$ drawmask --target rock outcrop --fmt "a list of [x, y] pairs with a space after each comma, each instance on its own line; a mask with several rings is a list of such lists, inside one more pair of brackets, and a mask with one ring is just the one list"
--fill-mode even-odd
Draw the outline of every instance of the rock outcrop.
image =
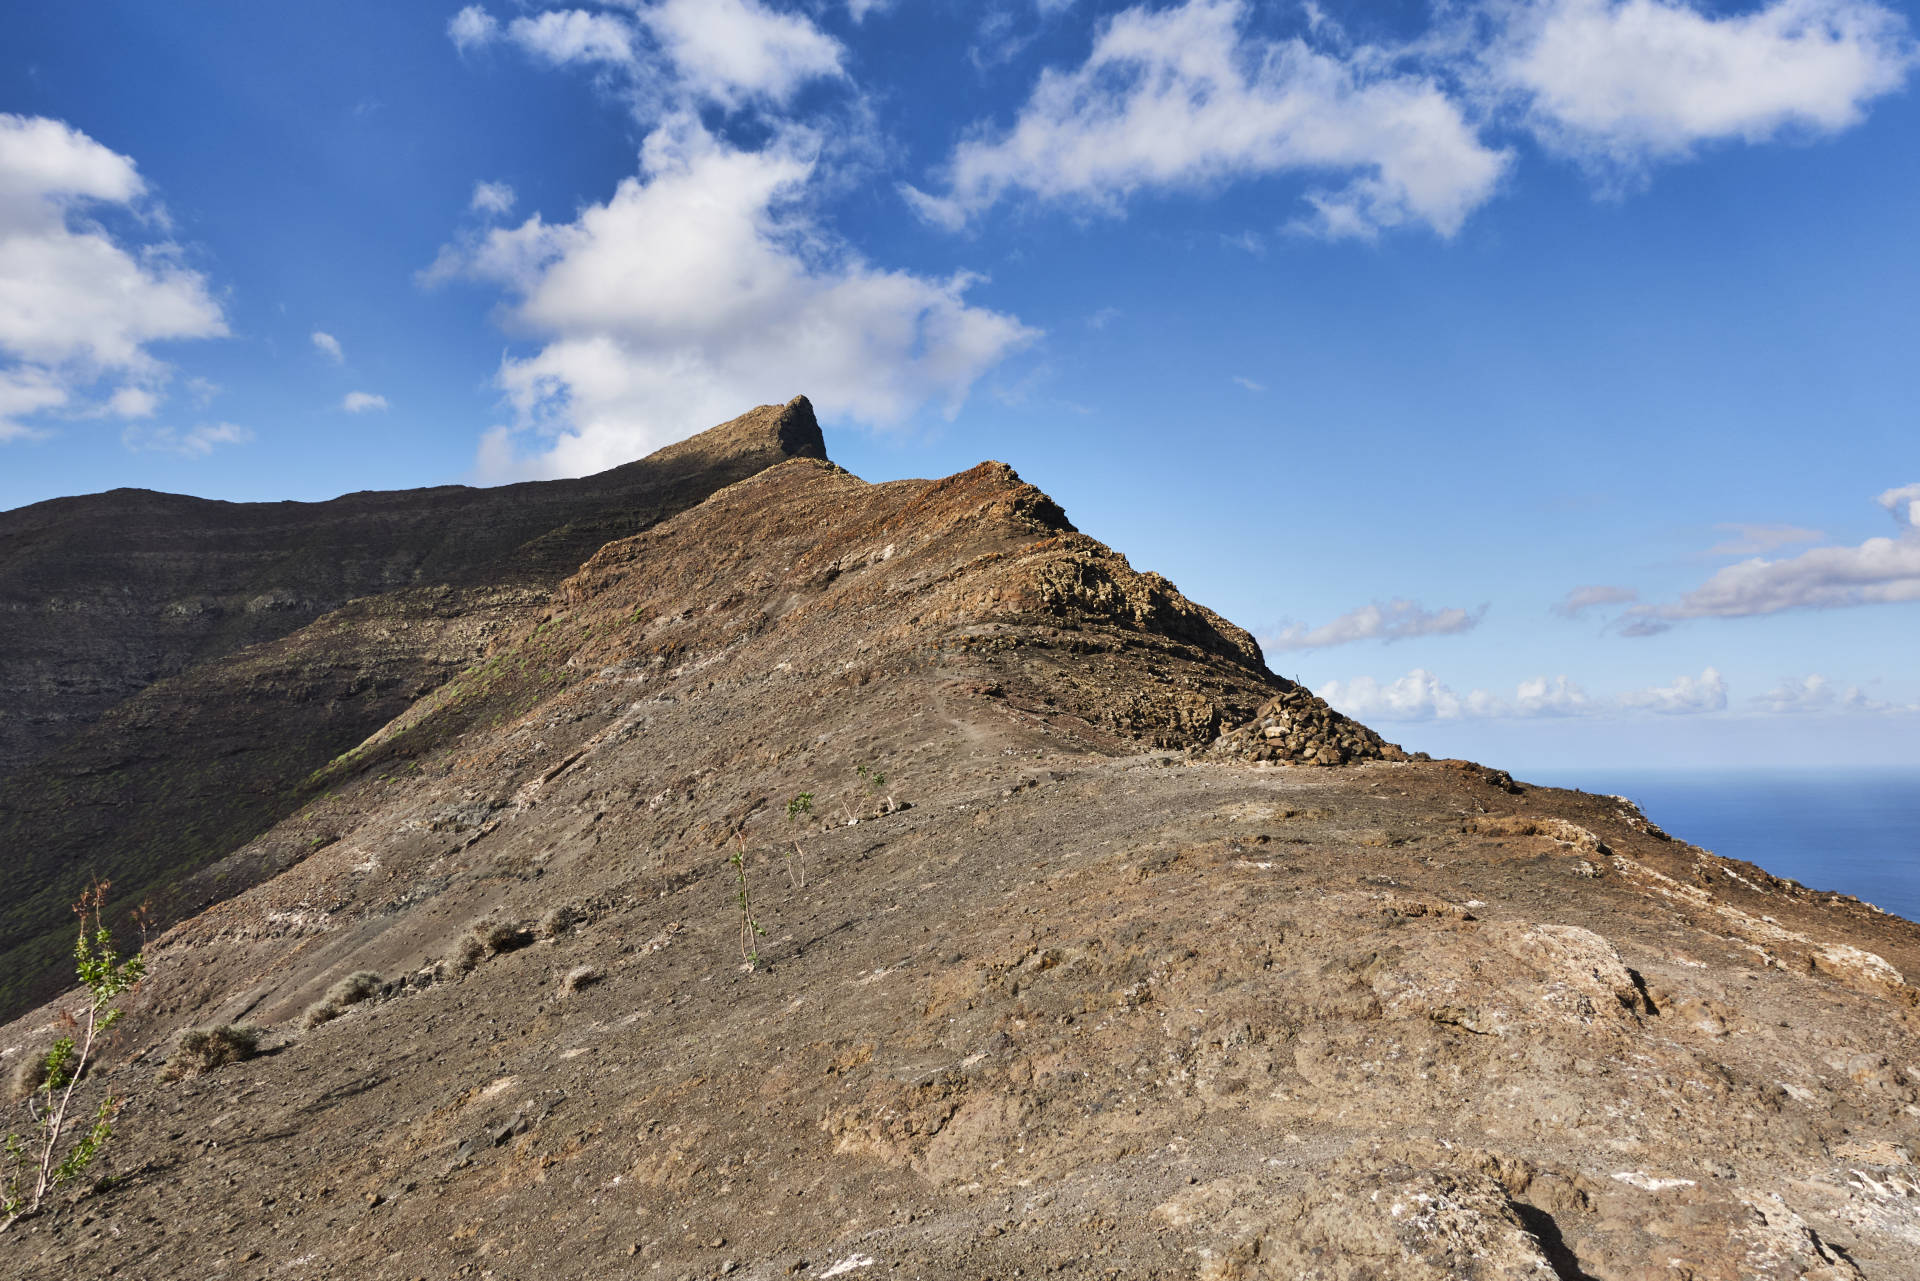
[[[1080, 533], [1042, 493], [993, 463], [943, 480], [868, 485], [821, 460], [792, 459], [595, 554], [470, 665], [328, 764], [308, 802], [201, 874], [247, 886], [166, 932], [109, 1059], [87, 1087], [127, 1096], [112, 1157], [122, 1176], [0, 1236], [0, 1269], [21, 1275], [1096, 1278], [1875, 1279], [1920, 1275], [1920, 994], [1920, 929], [1671, 839], [1620, 798], [1536, 788], [1468, 763], [1408, 758], [1266, 670], [1248, 636]], [[237, 1022], [264, 1028], [260, 1057], [171, 1082], [163, 1066], [179, 1028]], [[0, 1030], [7, 1065], [48, 1043], [60, 1001]], [[306, 1028], [304, 1011], [365, 973], [367, 997]]]

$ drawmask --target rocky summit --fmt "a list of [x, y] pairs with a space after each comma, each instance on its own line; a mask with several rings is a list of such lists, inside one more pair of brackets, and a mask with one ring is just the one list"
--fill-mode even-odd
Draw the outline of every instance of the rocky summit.
[[[177, 733], [218, 734], [278, 801], [222, 823], [225, 845], [192, 869], [82, 1100], [126, 1099], [94, 1178], [0, 1234], [0, 1274], [140, 1278], [1120, 1278], [1890, 1280], [1920, 1275], [1919, 929], [1845, 896], [1811, 890], [1666, 834], [1623, 798], [1532, 787], [1488, 766], [1411, 756], [1269, 670], [1250, 635], [1074, 528], [1057, 504], [997, 462], [936, 481], [864, 482], [789, 439], [799, 403], [764, 409], [679, 448], [733, 459], [624, 514], [616, 501], [551, 552], [578, 557], [548, 584], [514, 578], [515, 548], [387, 613], [396, 589], [338, 602], [300, 628], [193, 664], [120, 702], [7, 782], [9, 887], [33, 858], [31, 815], [62, 816], [89, 760], [110, 773]], [[327, 671], [405, 668], [381, 717], [320, 761], [272, 759], [273, 724], [308, 703], [260, 672]], [[68, 993], [0, 1028], [7, 1072], [42, 1055], [83, 994]], [[221, 796], [154, 785], [99, 830], [187, 821]], [[11, 688], [39, 680], [32, 648], [0, 652]], [[714, 449], [753, 423], [764, 448]], [[368, 507], [404, 521], [404, 495]]]

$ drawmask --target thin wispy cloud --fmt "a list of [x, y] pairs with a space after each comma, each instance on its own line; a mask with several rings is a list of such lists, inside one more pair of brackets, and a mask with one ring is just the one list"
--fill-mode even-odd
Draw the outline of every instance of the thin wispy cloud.
[[1236, 375], [1231, 379], [1235, 384], [1250, 392], [1257, 393], [1263, 393], [1268, 390], [1267, 386], [1250, 378]]
[[383, 411], [389, 408], [389, 403], [385, 396], [361, 391], [355, 391], [347, 394], [343, 399], [341, 407], [344, 411], [355, 414], [376, 411]]
[[310, 334], [310, 340], [315, 349], [328, 359], [336, 363], [344, 362], [343, 347], [336, 337], [324, 331], [316, 330]]
[[516, 202], [516, 193], [512, 186], [503, 182], [480, 181], [476, 183], [469, 204], [470, 210], [486, 215], [500, 216], [511, 212]]
[[246, 444], [254, 438], [252, 431], [243, 426], [225, 422], [199, 425], [183, 431], [169, 426], [152, 427], [130, 426], [122, 432], [122, 441], [127, 449], [138, 452], [162, 452], [190, 458], [206, 457], [220, 447]]
[[1487, 604], [1473, 610], [1456, 607], [1431, 610], [1412, 600], [1399, 599], [1358, 607], [1321, 626], [1313, 628], [1301, 623], [1289, 624], [1261, 641], [1271, 651], [1293, 651], [1324, 648], [1367, 640], [1391, 642], [1421, 637], [1460, 634], [1474, 629], [1486, 615]]
[[1579, 619], [1589, 611], [1613, 605], [1629, 603], [1639, 600], [1638, 590], [1629, 587], [1610, 585], [1587, 585], [1571, 589], [1562, 600], [1551, 607], [1551, 612], [1568, 619]]
[[1747, 556], [1766, 553], [1784, 547], [1819, 542], [1827, 536], [1821, 531], [1787, 524], [1718, 524], [1714, 528], [1730, 537], [1708, 549], [1707, 556]]
[[1920, 485], [1909, 485], [1884, 491], [1875, 501], [1893, 516], [1898, 531], [1894, 537], [1872, 537], [1857, 545], [1815, 547], [1794, 556], [1771, 560], [1759, 555], [1721, 569], [1676, 601], [1640, 606], [1628, 612], [1620, 629], [1625, 636], [1651, 636], [1670, 629], [1678, 621], [1705, 618], [1739, 618], [1803, 609], [1831, 609], [1920, 600]]

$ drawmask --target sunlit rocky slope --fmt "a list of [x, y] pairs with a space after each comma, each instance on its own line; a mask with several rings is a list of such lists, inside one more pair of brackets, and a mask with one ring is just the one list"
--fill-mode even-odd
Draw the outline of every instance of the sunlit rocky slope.
[[[1920, 1049], [1915, 1037], [1916, 927], [1671, 839], [1619, 798], [1533, 788], [1479, 765], [1412, 758], [1267, 670], [1250, 636], [1073, 528], [1055, 503], [997, 463], [939, 480], [869, 485], [815, 456], [781, 460], [636, 535], [606, 544], [466, 668], [323, 767], [306, 802], [205, 873], [245, 888], [166, 933], [96, 1088], [129, 1095], [112, 1161], [121, 1178], [0, 1235], [6, 1275], [458, 1277], [1886, 1278], [1920, 1276]], [[171, 1082], [162, 1077], [180, 1028], [233, 1021], [265, 1028], [263, 1056]], [[9, 1065], [46, 1043], [57, 1004], [0, 1029]], [[368, 996], [308, 1028], [306, 1012], [351, 974]]]

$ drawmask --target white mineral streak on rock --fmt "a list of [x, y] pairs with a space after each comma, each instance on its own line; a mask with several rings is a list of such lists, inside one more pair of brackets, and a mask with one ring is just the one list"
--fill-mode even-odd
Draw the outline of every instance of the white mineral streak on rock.
[[1654, 1176], [1640, 1171], [1615, 1172], [1611, 1177], [1616, 1180], [1647, 1192], [1659, 1192], [1681, 1187], [1696, 1186], [1696, 1180], [1681, 1178], [1666, 1178]]
[[877, 1261], [873, 1256], [854, 1254], [838, 1262], [822, 1273], [822, 1277], [834, 1277], [873, 1266]]

